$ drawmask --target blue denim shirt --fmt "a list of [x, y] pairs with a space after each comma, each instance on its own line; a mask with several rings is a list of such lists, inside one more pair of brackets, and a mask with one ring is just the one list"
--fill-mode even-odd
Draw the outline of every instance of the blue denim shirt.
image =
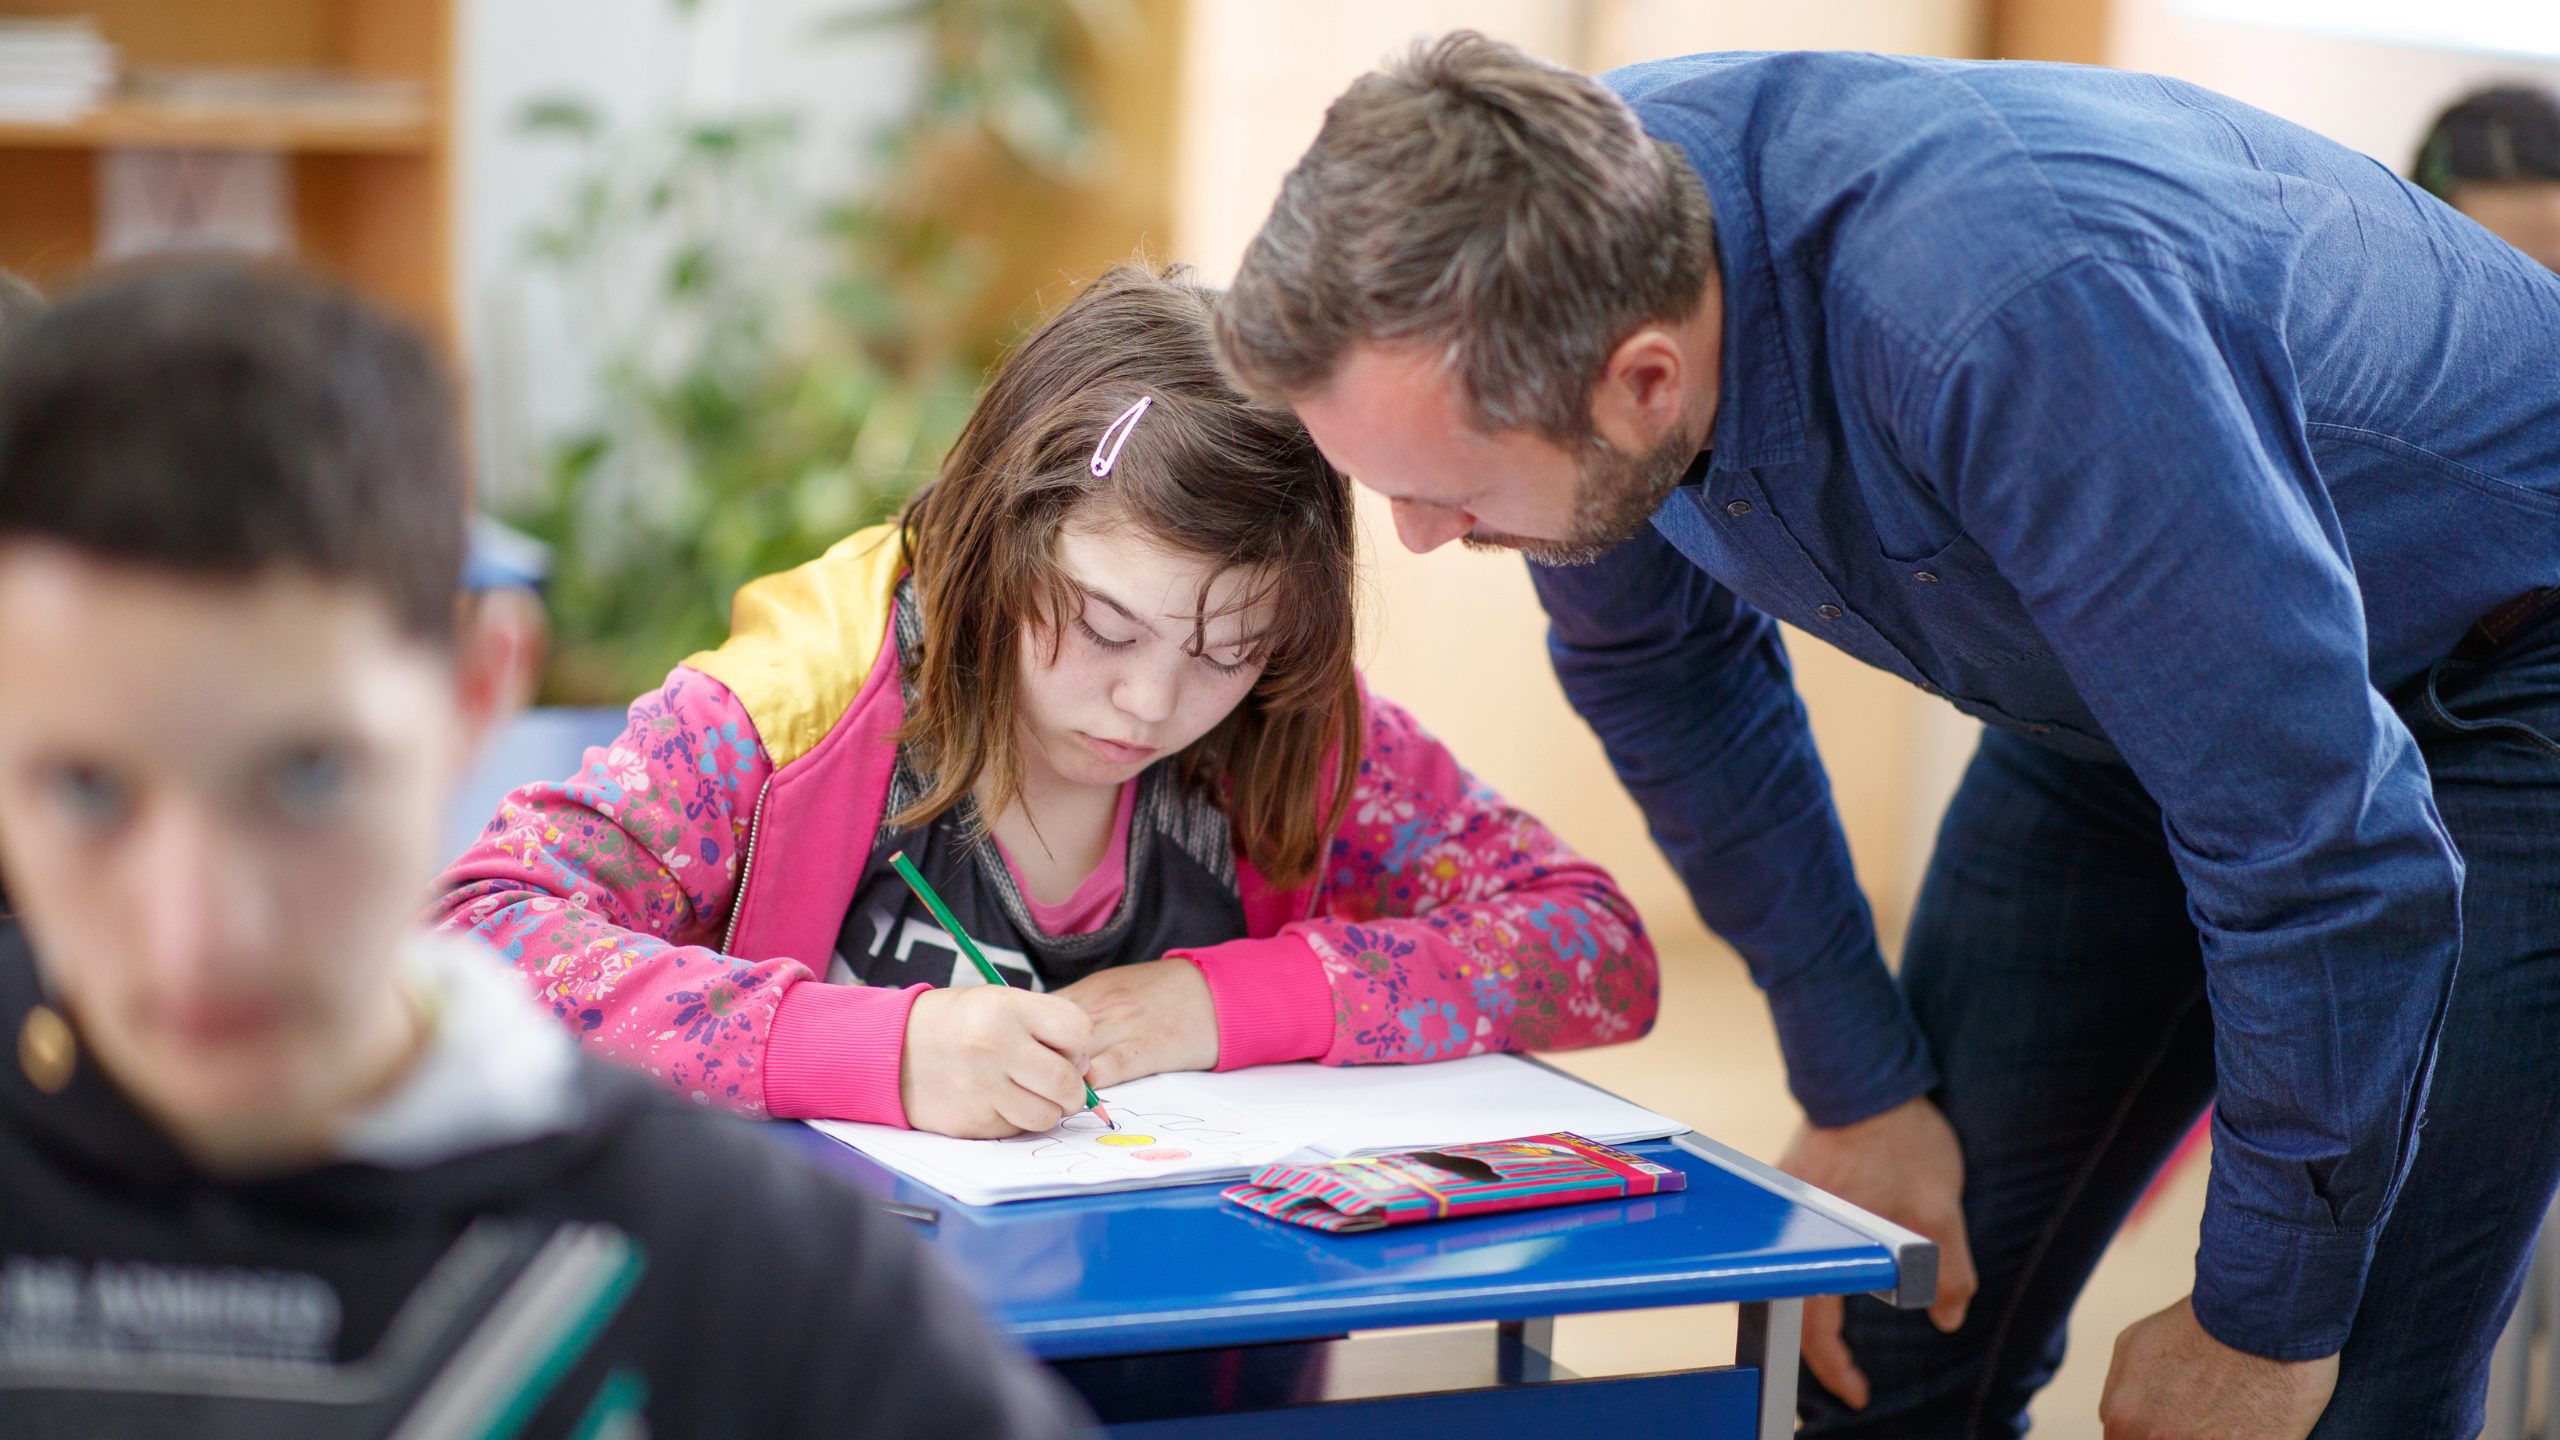
[[1651, 134], [1689, 156], [1715, 207], [1726, 319], [1713, 446], [1640, 536], [1593, 566], [1536, 570], [1557, 669], [1712, 926], [1740, 950], [1769, 997], [1796, 1094], [1817, 1124], [1855, 1121], [1930, 1088], [1933, 1061], [1882, 961], [1772, 618], [1789, 622], [1980, 717], [2072, 754], [2127, 763], [2157, 801], [2202, 939], [2218, 1046], [2217, 1146], [2194, 1304], [2217, 1337], [2255, 1353], [2300, 1359], [2339, 1349], [2414, 1140], [2439, 1021], [2458, 960], [2460, 863], [2436, 814], [2422, 757], [2381, 694], [2419, 674], [2500, 601], [2560, 581], [2560, 280], [2369, 159], [2248, 107], [2174, 81], [2106, 70], [1843, 55], [1699, 55], [1610, 74]]

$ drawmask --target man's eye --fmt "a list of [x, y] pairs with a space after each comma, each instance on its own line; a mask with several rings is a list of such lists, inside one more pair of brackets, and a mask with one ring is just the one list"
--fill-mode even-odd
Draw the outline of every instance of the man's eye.
[[280, 811], [297, 818], [311, 818], [331, 812], [345, 796], [353, 780], [353, 765], [344, 751], [332, 746], [311, 746], [291, 752], [276, 762], [270, 778], [270, 791]]
[[121, 822], [130, 811], [130, 795], [124, 782], [96, 765], [68, 764], [56, 767], [45, 777], [44, 787], [51, 801], [77, 823], [97, 828], [109, 828]]

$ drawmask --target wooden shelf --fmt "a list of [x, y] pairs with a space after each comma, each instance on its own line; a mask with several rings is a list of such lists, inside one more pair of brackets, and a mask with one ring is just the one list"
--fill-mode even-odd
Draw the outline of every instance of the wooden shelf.
[[[452, 274], [454, 27], [459, 0], [0, 0], [0, 17], [86, 16], [116, 51], [121, 82], [100, 109], [63, 123], [0, 119], [0, 264], [51, 290], [76, 282], [92, 267], [100, 246], [100, 152], [114, 146], [278, 151], [287, 157], [296, 260], [450, 340], [457, 335]], [[256, 90], [252, 77], [263, 73], [278, 82], [275, 91]]]
[[243, 106], [173, 105], [117, 99], [75, 120], [60, 122], [0, 120], [0, 147], [74, 149], [132, 145], [233, 149], [270, 149], [307, 153], [424, 154], [438, 142], [432, 106], [355, 110], [307, 105]]

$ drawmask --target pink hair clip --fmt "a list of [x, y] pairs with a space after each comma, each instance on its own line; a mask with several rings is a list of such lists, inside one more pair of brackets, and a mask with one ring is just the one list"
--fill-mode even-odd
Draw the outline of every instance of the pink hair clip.
[[1090, 473], [1097, 478], [1107, 477], [1115, 466], [1122, 450], [1137, 424], [1152, 404], [1152, 396], [1143, 396], [1119, 415], [1105, 431], [1098, 442], [1090, 463]]

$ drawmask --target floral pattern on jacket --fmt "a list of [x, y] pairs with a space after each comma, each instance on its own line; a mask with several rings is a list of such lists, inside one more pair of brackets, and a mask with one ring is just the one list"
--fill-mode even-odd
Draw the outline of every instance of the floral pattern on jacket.
[[[473, 932], [518, 967], [542, 1001], [598, 1051], [641, 1068], [681, 1095], [750, 1114], [763, 1114], [762, 1056], [784, 991], [823, 972], [826, 956], [748, 962], [721, 954], [753, 810], [774, 769], [743, 706], [712, 677], [680, 666], [661, 689], [634, 702], [615, 743], [589, 749], [575, 777], [517, 789], [447, 875], [432, 918], [442, 927]], [[1563, 1049], [1634, 1039], [1649, 1030], [1657, 1010], [1657, 964], [1636, 914], [1603, 870], [1575, 856], [1544, 826], [1474, 779], [1402, 709], [1370, 695], [1357, 785], [1327, 857], [1313, 914], [1283, 927], [1316, 953], [1334, 997], [1334, 1035], [1326, 1063], [1420, 1062], [1496, 1050]], [[789, 846], [793, 836], [767, 832], [758, 845]]]
[[1471, 775], [1401, 707], [1369, 695], [1363, 753], [1351, 806], [1329, 849], [1318, 915], [1292, 926], [1322, 960], [1335, 1001], [1335, 1035], [1326, 1063], [1420, 1062], [1495, 1051], [1569, 1049], [1639, 1038], [1657, 1014], [1658, 977], [1654, 956], [1632, 907], [1603, 870], [1571, 853], [1544, 825]]

